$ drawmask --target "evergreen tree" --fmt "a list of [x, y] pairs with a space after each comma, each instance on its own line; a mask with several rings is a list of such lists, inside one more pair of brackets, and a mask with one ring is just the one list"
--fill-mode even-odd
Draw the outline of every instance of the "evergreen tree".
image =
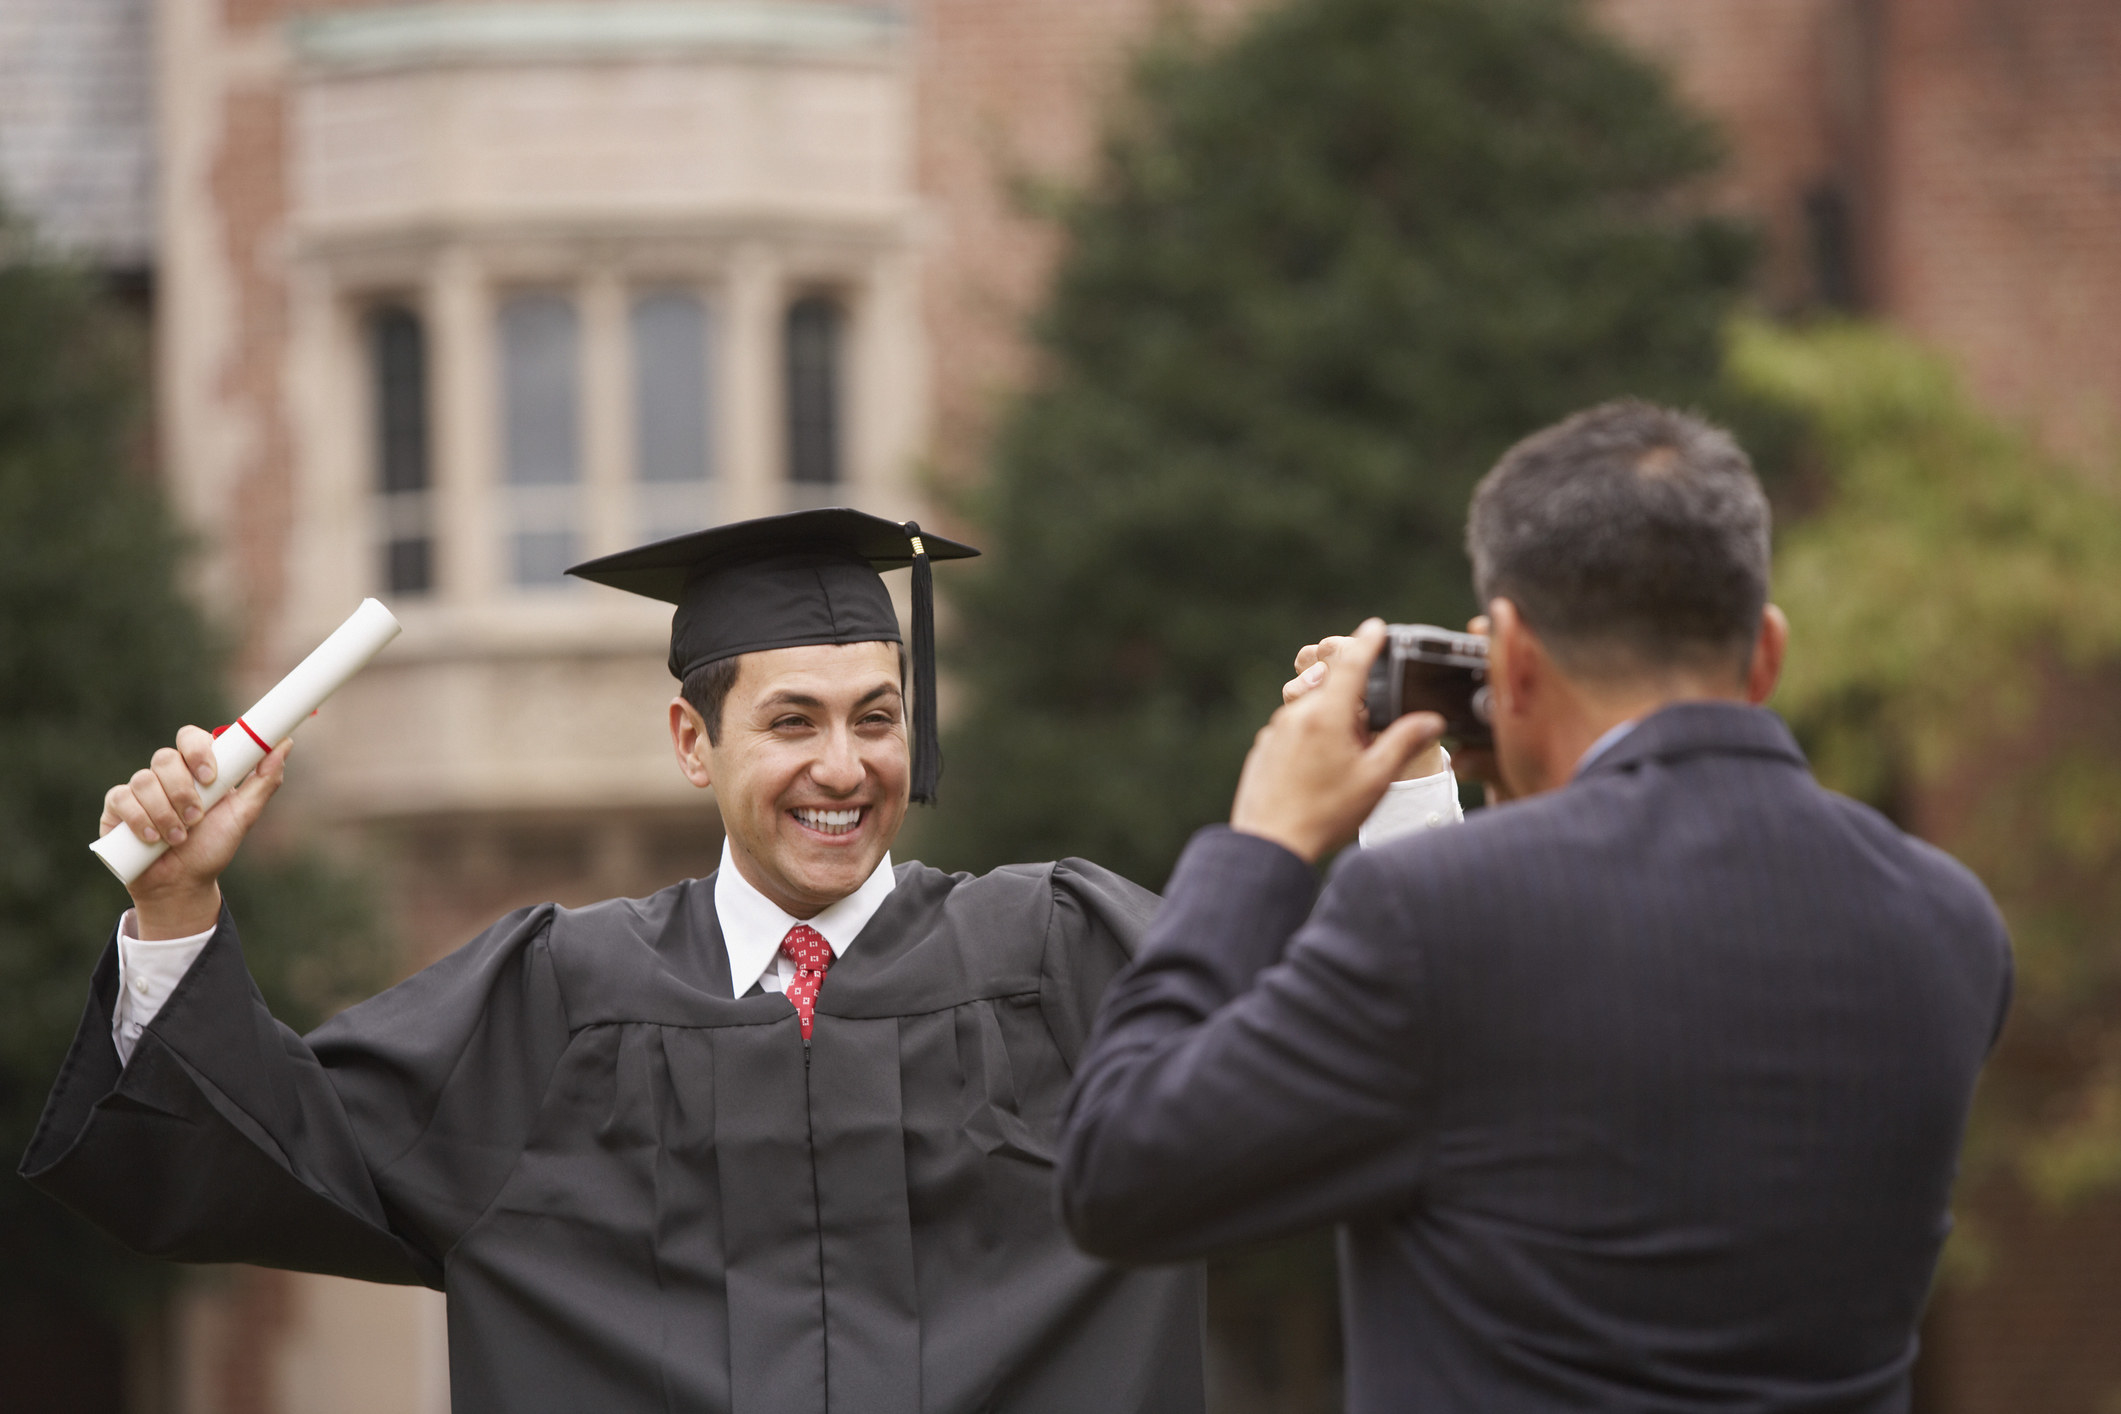
[[[0, 216], [0, 1085], [0, 1323], [8, 1306], [54, 1301], [108, 1312], [153, 1289], [158, 1270], [131, 1258], [13, 1175], [86, 1003], [89, 976], [126, 896], [89, 850], [107, 788], [129, 777], [184, 723], [228, 720], [219, 680], [223, 646], [177, 587], [185, 549], [154, 489], [140, 475], [145, 406], [144, 345], [136, 320], [101, 296], [90, 279], [41, 253], [25, 230]], [[386, 959], [364, 893], [350, 876], [302, 852], [253, 853], [227, 879], [227, 894], [245, 913], [245, 950], [276, 1014], [300, 1027], [379, 982]]]
[[1602, 34], [1570, 0], [1293, 0], [1211, 47], [1175, 40], [1151, 52], [1086, 190], [1059, 203], [1068, 244], [1037, 332], [1045, 373], [1004, 419], [987, 485], [967, 500], [990, 559], [949, 577], [957, 620], [955, 667], [969, 704], [953, 729], [946, 805], [928, 825], [931, 856], [966, 868], [1078, 852], [1158, 886], [1190, 829], [1225, 813], [1237, 766], [1301, 644], [1370, 615], [1457, 624], [1473, 609], [1460, 539], [1469, 489], [1504, 446], [1572, 410], [1623, 393], [1700, 404], [1716, 381], [1719, 331], [1750, 268], [1749, 233], [1704, 211], [1694, 193], [1720, 154], [1716, 135], [1675, 101], [1664, 75]]

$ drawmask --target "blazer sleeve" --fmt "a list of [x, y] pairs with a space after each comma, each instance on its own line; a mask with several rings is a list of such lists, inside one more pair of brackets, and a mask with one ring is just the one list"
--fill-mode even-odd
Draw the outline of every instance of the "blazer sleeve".
[[117, 983], [115, 938], [96, 970], [87, 1011], [21, 1166], [24, 1177], [145, 1255], [188, 1261], [253, 1263], [394, 1283], [439, 1286], [445, 1253], [499, 1190], [521, 1151], [569, 1032], [547, 942], [550, 907], [517, 914], [405, 983], [346, 1011], [304, 1039], [272, 1019], [247, 970], [234, 920], [224, 911], [214, 936], [120, 1068], [109, 1030]]
[[1218, 827], [1198, 834], [1182, 857], [1139, 958], [1109, 989], [1068, 1100], [1059, 1177], [1064, 1216], [1079, 1244], [1093, 1254], [1128, 1261], [1174, 1260], [1411, 1202], [1421, 1175], [1426, 1040], [1417, 942], [1376, 853], [1349, 851], [1314, 909], [1314, 871], [1299, 858], [1271, 842]]

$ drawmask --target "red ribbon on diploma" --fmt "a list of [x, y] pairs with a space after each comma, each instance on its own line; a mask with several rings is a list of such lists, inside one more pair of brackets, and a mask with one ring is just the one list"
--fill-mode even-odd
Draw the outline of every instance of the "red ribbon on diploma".
[[272, 749], [249, 725], [243, 718], [239, 717], [231, 724], [225, 724], [214, 729], [212, 736], [216, 739], [229, 729], [231, 725], [240, 727], [261, 749], [269, 754]]

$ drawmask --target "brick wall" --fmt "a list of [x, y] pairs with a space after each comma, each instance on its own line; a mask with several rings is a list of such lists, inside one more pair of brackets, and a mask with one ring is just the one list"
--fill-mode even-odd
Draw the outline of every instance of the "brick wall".
[[2121, 431], [2121, 88], [2121, 6], [2110, 0], [1886, 0], [1882, 19], [1880, 169], [1885, 191], [1877, 242], [1881, 310], [1892, 320], [1957, 355], [1980, 393], [1998, 407], [2031, 415], [2061, 445], [2086, 453]]
[[1805, 303], [1819, 293], [1806, 218], [1807, 197], [1828, 180], [1835, 164], [1829, 103], [1840, 0], [1597, 0], [1597, 13], [1617, 36], [1668, 67], [1683, 98], [1721, 124], [1729, 144], [1728, 161], [1716, 195], [1722, 203], [1763, 223], [1768, 239], [1763, 286], [1775, 304]]
[[2057, 446], [2084, 457], [2108, 456], [2121, 426], [2121, 81], [2121, 7], [2110, 0], [1597, 0], [1599, 13], [1617, 34], [1671, 66], [1683, 94], [1726, 126], [1733, 150], [1721, 197], [1762, 222], [1770, 239], [1762, 292], [1783, 307], [1834, 295], [1821, 261], [1822, 222], [1845, 220], [1854, 301], [1952, 354], [1990, 405], [2028, 418]]
[[933, 458], [948, 473], [972, 472], [997, 399], [1029, 370], [1022, 327], [1042, 292], [1055, 249], [1050, 226], [1023, 213], [1013, 192], [1018, 182], [1067, 184], [1081, 179], [1089, 165], [1110, 98], [1124, 89], [1128, 59], [1164, 19], [1185, 11], [1209, 25], [1250, 8], [1248, 0], [1069, 0], [923, 0], [914, 10], [919, 50], [919, 187], [936, 217], [926, 260], [925, 315], [934, 371]]

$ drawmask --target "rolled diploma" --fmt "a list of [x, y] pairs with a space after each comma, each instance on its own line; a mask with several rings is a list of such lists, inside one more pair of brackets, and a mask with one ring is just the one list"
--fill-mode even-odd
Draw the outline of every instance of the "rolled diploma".
[[[245, 779], [268, 753], [266, 745], [281, 742], [401, 631], [399, 622], [381, 602], [370, 597], [318, 647], [215, 739], [215, 780], [201, 790], [202, 805], [207, 810]], [[128, 885], [168, 849], [167, 841], [144, 842], [123, 824], [89, 846], [121, 882]]]

